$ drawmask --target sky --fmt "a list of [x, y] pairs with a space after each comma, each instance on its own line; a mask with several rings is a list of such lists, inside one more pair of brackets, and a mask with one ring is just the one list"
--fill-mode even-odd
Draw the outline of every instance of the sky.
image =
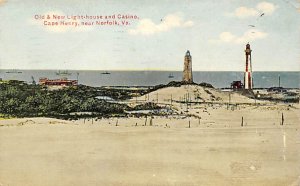
[[[0, 69], [57, 69], [90, 70], [182, 70], [184, 57], [187, 50], [191, 52], [193, 63], [193, 70], [202, 71], [245, 71], [245, 46], [249, 41], [252, 51], [252, 63], [253, 71], [300, 71], [300, 3], [296, 0], [200, 0], [161, 0], [157, 1], [135, 0], [97, 0], [25, 0], [0, 0]], [[109, 21], [117, 21], [120, 25], [95, 25], [96, 19], [67, 19], [67, 17], [78, 16], [103, 16], [99, 21], [105, 22], [105, 16], [120, 15], [136, 15], [136, 19], [109, 19]], [[44, 24], [61, 21], [53, 19], [53, 15], [67, 16], [63, 21], [76, 22], [80, 26], [49, 26]], [[82, 22], [94, 22], [91, 26], [82, 25]], [[127, 21], [129, 25], [122, 25], [122, 21]], [[50, 19], [46, 19], [49, 14]]]

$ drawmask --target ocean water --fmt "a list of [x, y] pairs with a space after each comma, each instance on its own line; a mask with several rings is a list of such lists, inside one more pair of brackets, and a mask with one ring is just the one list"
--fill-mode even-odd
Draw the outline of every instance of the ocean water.
[[[109, 71], [111, 74], [101, 74], [105, 71], [95, 71], [81, 70], [77, 71], [73, 70], [68, 70], [72, 74], [66, 77], [69, 79], [77, 79], [77, 73], [78, 75], [79, 84], [99, 87], [102, 86], [152, 86], [160, 84], [165, 84], [171, 81], [182, 81], [182, 71]], [[266, 88], [274, 86], [278, 86], [278, 78], [280, 75], [281, 82], [281, 86], [287, 88], [300, 88], [300, 71], [296, 72], [254, 72], [253, 75], [254, 87], [259, 88]], [[212, 84], [214, 87], [221, 88], [230, 87], [230, 83], [233, 81], [240, 80], [243, 82], [243, 72], [214, 71], [194, 71], [193, 76], [194, 82], [199, 83], [204, 82]], [[4, 80], [21, 80], [30, 83], [32, 82], [32, 76], [37, 83], [40, 77], [45, 77], [55, 79], [63, 77], [56, 74], [57, 70], [17, 70], [23, 73], [5, 73], [11, 70], [0, 70], [0, 77]], [[174, 78], [169, 78], [169, 74], [173, 74]]]

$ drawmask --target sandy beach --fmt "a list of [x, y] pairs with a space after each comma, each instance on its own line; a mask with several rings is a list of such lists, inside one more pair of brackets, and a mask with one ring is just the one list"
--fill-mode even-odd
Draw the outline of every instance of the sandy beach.
[[[300, 126], [298, 105], [292, 107], [285, 106], [267, 107], [249, 107], [236, 110], [227, 110], [225, 106], [220, 108], [207, 107], [207, 112], [199, 112], [201, 119], [183, 116], [154, 117], [150, 127], [148, 118], [145, 126], [146, 118], [127, 118], [91, 119], [72, 121], [68, 121], [49, 118], [31, 118], [0, 120], [0, 186], [36, 186], [107, 185], [219, 185], [285, 185], [298, 186], [300, 182], [300, 141], [299, 134]], [[284, 113], [285, 119], [284, 126], [280, 125], [281, 113]], [[241, 128], [241, 114], [244, 118], [244, 126]], [[193, 109], [196, 114], [197, 109]]]

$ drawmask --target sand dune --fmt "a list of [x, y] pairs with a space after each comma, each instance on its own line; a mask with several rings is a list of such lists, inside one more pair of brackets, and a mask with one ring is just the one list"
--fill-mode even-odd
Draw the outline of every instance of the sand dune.
[[[48, 118], [32, 118], [0, 120], [0, 184], [4, 186], [12, 185], [17, 186], [42, 186], [113, 185], [223, 185], [281, 185], [299, 185], [300, 144], [299, 137], [300, 126], [298, 109], [284, 106], [278, 107], [258, 107], [250, 106], [232, 111], [223, 106], [218, 108], [208, 107], [206, 112], [198, 112], [201, 117], [200, 124], [198, 118], [181, 115], [174, 115], [166, 117], [155, 116], [151, 127], [148, 118], [145, 126], [146, 118], [114, 118], [95, 120], [90, 119], [74, 121], [67, 121]], [[280, 122], [282, 111], [285, 117], [285, 124], [281, 127]], [[245, 125], [241, 127], [241, 115], [244, 116]]]
[[193, 102], [205, 102], [224, 103], [228, 103], [230, 98], [230, 103], [265, 103], [269, 103], [267, 101], [257, 100], [251, 99], [238, 93], [234, 92], [223, 92], [217, 89], [204, 87], [196, 85], [183, 85], [179, 87], [170, 87], [162, 88], [140, 97], [131, 99], [132, 102], [138, 101], [139, 102], [143, 102], [147, 101], [160, 103], [163, 104], [171, 104], [171, 100], [175, 101], [182, 101], [186, 99]]
[[[300, 185], [300, 137], [299, 104], [279, 104], [264, 102], [260, 105], [251, 104], [254, 100], [235, 93], [231, 94], [232, 103], [240, 103], [228, 106], [228, 93], [223, 92], [213, 89], [190, 85], [179, 87], [171, 87], [158, 90], [149, 94], [149, 101], [157, 101], [159, 105], [168, 106], [177, 112], [170, 115], [160, 116], [152, 116], [152, 126], [150, 126], [150, 116], [144, 117], [106, 118], [100, 119], [90, 118], [73, 121], [68, 121], [49, 118], [28, 118], [0, 120], [0, 186], [48, 186], [117, 185], [128, 186], [139, 185], [203, 185], [262, 186], [266, 185], [291, 186]], [[188, 93], [192, 101], [198, 101], [201, 97], [202, 102], [212, 102], [217, 104], [206, 103], [186, 105], [177, 102]], [[128, 101], [133, 105], [148, 102], [148, 95]], [[284, 114], [284, 125], [280, 125]], [[171, 94], [174, 101], [170, 104]]]

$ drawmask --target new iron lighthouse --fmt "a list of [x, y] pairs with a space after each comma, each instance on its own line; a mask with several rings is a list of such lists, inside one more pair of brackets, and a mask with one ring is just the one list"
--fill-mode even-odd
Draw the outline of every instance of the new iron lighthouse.
[[246, 46], [245, 54], [246, 56], [246, 67], [244, 77], [244, 85], [245, 89], [252, 89], [253, 87], [252, 70], [252, 66], [251, 53], [252, 51], [250, 47], [250, 46], [249, 42]]

